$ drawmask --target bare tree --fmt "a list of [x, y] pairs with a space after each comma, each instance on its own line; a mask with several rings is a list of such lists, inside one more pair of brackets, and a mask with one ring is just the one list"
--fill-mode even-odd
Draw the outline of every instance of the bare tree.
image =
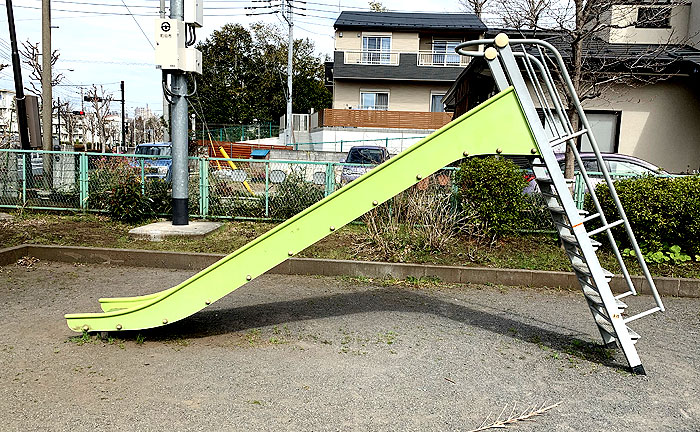
[[463, 9], [469, 12], [473, 12], [477, 17], [482, 18], [483, 15], [487, 8], [487, 4], [489, 4], [492, 0], [459, 0], [459, 4], [461, 5]]
[[106, 152], [107, 134], [105, 120], [109, 112], [109, 107], [112, 100], [112, 94], [106, 94], [102, 86], [98, 87], [93, 84], [92, 88], [88, 91], [86, 96], [90, 101], [93, 109], [94, 121], [92, 135], [94, 140], [96, 132], [102, 154]]
[[74, 145], [74, 136], [76, 132], [77, 126], [79, 121], [77, 117], [82, 117], [72, 113], [75, 109], [70, 102], [66, 102], [61, 104], [58, 111], [61, 118], [61, 124], [64, 125], [66, 131], [68, 136], [68, 140], [69, 144]]
[[370, 10], [370, 11], [375, 12], [386, 12], [389, 10], [379, 1], [370, 1], [368, 2]]
[[[43, 102], [42, 98], [41, 79], [43, 70], [42, 65], [40, 43], [31, 43], [28, 39], [27, 41], [23, 42], [20, 50], [20, 54], [23, 58], [23, 62], [30, 67], [31, 71], [29, 75], [31, 88], [27, 90], [32, 94], [38, 97], [40, 106]], [[64, 75], [60, 73], [55, 73], [54, 67], [60, 56], [59, 50], [54, 50], [51, 56], [52, 76], [51, 85], [56, 86], [64, 79]]]
[[[599, 97], [614, 84], [642, 85], [672, 77], [672, 60], [663, 54], [675, 45], [687, 42], [689, 38], [671, 32], [667, 39], [657, 44], [647, 44], [642, 51], [639, 45], [629, 45], [630, 53], [619, 52], [611, 56], [600, 55], [600, 48], [610, 33], [631, 27], [654, 27], [665, 20], [669, 23], [673, 6], [665, 0], [650, 0], [643, 3], [644, 9], [652, 13], [636, 13], [641, 4], [632, 4], [627, 0], [564, 0], [560, 2], [549, 0], [504, 0], [494, 12], [499, 25], [524, 32], [530, 36], [545, 33], [557, 33], [562, 41], [562, 45], [566, 47], [569, 73], [575, 90], [581, 101]], [[567, 147], [565, 174], [566, 178], [572, 178], [574, 173], [573, 151]], [[568, 114], [574, 129], [578, 127], [579, 119], [572, 101], [569, 97], [566, 101]], [[612, 19], [614, 7], [617, 12], [618, 19]], [[479, 0], [459, 0], [469, 2]], [[628, 19], [619, 19], [620, 15]]]

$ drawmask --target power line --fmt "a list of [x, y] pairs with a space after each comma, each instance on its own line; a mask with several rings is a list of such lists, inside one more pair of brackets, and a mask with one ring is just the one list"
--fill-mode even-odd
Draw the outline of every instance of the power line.
[[135, 17], [131, 12], [129, 8], [124, 1], [125, 0], [122, 0], [123, 5], [124, 5], [134, 21], [138, 27], [141, 31], [143, 35], [146, 39], [151, 47], [155, 50], [154, 46], [138, 22]]

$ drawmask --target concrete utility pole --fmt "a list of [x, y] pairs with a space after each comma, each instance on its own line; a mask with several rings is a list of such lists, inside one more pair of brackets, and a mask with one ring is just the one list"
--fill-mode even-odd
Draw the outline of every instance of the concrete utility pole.
[[[163, 94], [162, 106], [163, 118], [166, 119], [166, 123], [170, 118], [170, 105], [167, 99], [165, 94]], [[169, 124], [162, 125], [163, 131], [163, 141], [166, 142], [170, 141]], [[160, 18], [166, 18], [165, 7], [165, 0], [160, 0]]]
[[[185, 72], [175, 69], [171, 74], [172, 109], [171, 114], [172, 164], [171, 168], [172, 178], [173, 225], [188, 225], [188, 110], [186, 97], [187, 93], [187, 82]], [[170, 0], [170, 18], [182, 21], [184, 17], [184, 0]]]
[[[13, 67], [16, 96], [15, 95], [16, 102], [20, 141], [22, 149], [26, 150], [30, 149], [29, 138], [29, 134], [26, 105], [26, 101], [24, 93], [21, 70], [21, 66], [16, 37], [12, 1], [6, 0], [6, 5], [11, 46], [12, 51], [11, 55]], [[31, 166], [28, 171], [31, 173]]]
[[[52, 71], [51, 62], [52, 58], [51, 41], [51, 27], [50, 0], [42, 0], [42, 100], [42, 131], [43, 135], [42, 146], [43, 150], [52, 150]], [[49, 179], [49, 186], [51, 183], [52, 174], [51, 171], [51, 158], [46, 156], [43, 160], [43, 166], [45, 178]]]
[[286, 11], [285, 18], [288, 23], [288, 62], [287, 66], [288, 86], [288, 92], [286, 118], [285, 137], [285, 144], [288, 145], [292, 144], [292, 129], [293, 125], [292, 116], [292, 93], [293, 87], [292, 83], [293, 69], [293, 45], [294, 41], [293, 36], [293, 0], [284, 0], [283, 5]]

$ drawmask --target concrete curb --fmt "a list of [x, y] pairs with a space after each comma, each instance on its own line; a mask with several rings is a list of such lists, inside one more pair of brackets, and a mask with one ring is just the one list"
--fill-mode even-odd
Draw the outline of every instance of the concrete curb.
[[[361, 276], [371, 278], [381, 278], [392, 277], [397, 279], [429, 277], [436, 277], [446, 283], [466, 283], [558, 288], [580, 290], [575, 273], [516, 269], [504, 269], [473, 267], [463, 267], [360, 261], [301, 258], [290, 258], [269, 271], [269, 273], [284, 274], [339, 276]], [[205, 268], [225, 256], [220, 254], [196, 253], [142, 250], [25, 244], [0, 250], [0, 265], [7, 265], [15, 262], [23, 256], [32, 256], [41, 260], [71, 263], [99, 263], [120, 266], [125, 266], [198, 270]], [[664, 296], [700, 297], [700, 279], [659, 277], [654, 279], [659, 293]], [[649, 294], [649, 289], [643, 276], [631, 276], [637, 290], [640, 294]], [[617, 274], [610, 284], [614, 292], [624, 292], [624, 279]]]

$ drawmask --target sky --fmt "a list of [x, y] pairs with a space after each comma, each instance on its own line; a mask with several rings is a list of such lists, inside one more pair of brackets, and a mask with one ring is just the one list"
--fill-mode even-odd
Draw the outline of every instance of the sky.
[[[159, 116], [162, 112], [161, 73], [154, 66], [154, 21], [159, 15], [159, 0], [52, 0], [52, 49], [59, 51], [60, 57], [54, 69], [66, 76], [61, 84], [54, 88], [53, 97], [69, 103], [72, 111], [81, 108], [81, 88], [87, 89], [96, 84], [119, 100], [119, 81], [125, 80], [126, 111], [128, 116], [133, 117], [135, 108], [147, 106]], [[306, 7], [305, 16], [295, 16], [294, 38], [310, 38], [314, 43], [318, 54], [332, 54], [334, 45], [333, 24], [340, 11], [369, 11], [367, 0], [308, 0], [305, 5], [298, 1], [294, 3], [301, 7]], [[245, 7], [265, 5], [259, 0], [204, 0], [204, 26], [197, 30], [197, 39], [201, 41], [226, 23], [238, 23], [247, 26], [252, 22], [285, 23], [280, 14], [245, 16], [253, 11]], [[41, 42], [41, 0], [15, 0], [13, 4], [18, 41]], [[461, 8], [457, 0], [433, 0], [429, 3], [419, 0], [386, 0], [381, 3], [391, 11], [402, 12], [460, 12]], [[0, 63], [11, 64], [11, 51], [5, 2], [2, 2], [2, 13], [0, 17]], [[0, 71], [0, 88], [15, 90], [11, 66]], [[29, 87], [29, 70], [27, 65], [22, 71], [25, 88]], [[109, 109], [118, 110], [118, 102]]]

